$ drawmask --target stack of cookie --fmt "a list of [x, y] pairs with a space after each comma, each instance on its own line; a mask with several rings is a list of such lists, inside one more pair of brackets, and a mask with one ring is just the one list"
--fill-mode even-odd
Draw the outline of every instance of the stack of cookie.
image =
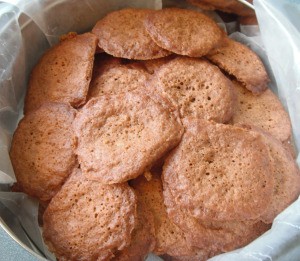
[[43, 56], [32, 72], [24, 107], [25, 116], [20, 122], [13, 138], [10, 154], [17, 180], [14, 188], [38, 199], [46, 209], [43, 215], [43, 237], [49, 248], [59, 260], [142, 260], [151, 252], [172, 260], [205, 260], [210, 257], [245, 245], [269, 229], [274, 217], [296, 199], [300, 191], [300, 175], [292, 154], [290, 120], [277, 97], [268, 88], [268, 76], [258, 56], [245, 46], [228, 38], [215, 22], [199, 12], [172, 8], [157, 11], [142, 9], [126, 9], [110, 13], [98, 22], [91, 32], [80, 35], [70, 34]]

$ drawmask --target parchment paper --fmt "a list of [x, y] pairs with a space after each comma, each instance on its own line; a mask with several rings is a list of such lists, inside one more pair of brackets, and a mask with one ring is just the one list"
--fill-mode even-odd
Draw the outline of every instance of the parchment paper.
[[[7, 192], [7, 184], [13, 184], [15, 178], [9, 157], [9, 149], [12, 136], [18, 122], [22, 117], [23, 98], [25, 93], [29, 74], [34, 65], [45, 50], [57, 42], [60, 35], [70, 31], [83, 32], [91, 29], [94, 23], [108, 12], [130, 6], [135, 7], [159, 9], [163, 6], [178, 6], [186, 8], [192, 8], [183, 1], [168, 0], [164, 1], [152, 0], [123, 0], [114, 0], [110, 1], [100, 0], [12, 0], [0, 1], [0, 192], [0, 198], [1, 208], [6, 208], [8, 213], [18, 220], [21, 230], [15, 233], [21, 238], [28, 238], [30, 242], [28, 246], [41, 255], [53, 260], [53, 256], [45, 249], [37, 222], [37, 202], [26, 195], [22, 193]], [[272, 80], [270, 87], [280, 98], [291, 116], [296, 146], [300, 148], [300, 36], [299, 32], [300, 24], [300, 2], [291, 0], [254, 0], [260, 28], [253, 26], [241, 26], [241, 32], [235, 32], [229, 36], [246, 44], [260, 56], [266, 66]], [[254, 260], [300, 260], [300, 199], [299, 199], [279, 215], [273, 223], [272, 229], [244, 248], [212, 258], [211, 260]], [[213, 12], [207, 13], [230, 33], [236, 28], [236, 24], [226, 24]], [[152, 255], [147, 260], [161, 260]], [[298, 165], [300, 162], [300, 158], [298, 153]]]

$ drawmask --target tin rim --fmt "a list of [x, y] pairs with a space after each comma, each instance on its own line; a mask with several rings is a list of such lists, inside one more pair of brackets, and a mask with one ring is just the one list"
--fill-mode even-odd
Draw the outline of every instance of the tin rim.
[[[47, 259], [46, 259], [31, 249], [20, 240], [11, 230], [2, 219], [0, 216], [0, 226], [15, 242], [19, 244], [19, 246], [26, 250], [28, 252], [39, 260], [43, 261], [47, 261]], [[28, 236], [29, 240], [32, 240], [29, 238]]]
[[245, 0], [236, 0], [248, 7], [252, 9], [253, 10], [255, 10], [254, 6], [252, 6], [254, 5]]

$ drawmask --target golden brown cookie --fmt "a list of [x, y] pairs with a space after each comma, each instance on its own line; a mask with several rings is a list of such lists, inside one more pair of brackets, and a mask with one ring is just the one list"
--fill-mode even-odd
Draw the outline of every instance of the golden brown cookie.
[[162, 66], [154, 75], [151, 85], [152, 88], [157, 90], [161, 93], [166, 93], [174, 104], [174, 105], [178, 106], [182, 118], [192, 116], [209, 120], [213, 120], [217, 122], [228, 122], [232, 116], [234, 108], [235, 98], [231, 84], [231, 83], [222, 73], [217, 67], [202, 59], [183, 57], [179, 57]]
[[192, 10], [173, 8], [165, 8], [149, 14], [146, 18], [144, 23], [147, 31], [153, 40], [160, 46], [165, 49], [177, 54], [190, 56], [191, 57], [200, 57], [207, 54], [208, 52], [218, 44], [223, 35], [221, 30], [215, 22], [210, 18], [201, 13]]
[[166, 160], [163, 169], [163, 177], [164, 187], [168, 187], [175, 198], [176, 204], [198, 220], [223, 221], [234, 221], [254, 220], [258, 218], [271, 201], [274, 182], [268, 149], [259, 134], [238, 127], [210, 122], [204, 120], [186, 119], [183, 121], [186, 130], [179, 146], [174, 149]]
[[66, 39], [47, 51], [42, 57], [39, 62], [35, 67], [31, 75], [25, 102], [24, 111], [27, 113], [37, 108], [46, 102], [60, 102], [69, 104], [74, 107], [77, 107], [85, 103], [91, 78], [95, 51], [97, 44], [97, 39], [92, 33], [84, 33], [86, 34], [79, 35]]
[[152, 179], [148, 181], [145, 177], [141, 176], [131, 182], [132, 185], [137, 194], [137, 196], [149, 210], [153, 213], [154, 219], [155, 234], [156, 244], [153, 252], [158, 255], [165, 254], [172, 256], [191, 256], [195, 253], [195, 249], [187, 244], [185, 236], [182, 230], [175, 225], [168, 217], [165, 206], [164, 206], [162, 190], [162, 183], [158, 174], [152, 173]]
[[145, 85], [149, 75], [143, 68], [130, 64], [126, 64], [122, 65], [120, 64], [107, 69], [101, 73], [94, 73], [93, 78], [90, 85], [89, 94], [89, 99], [103, 95], [113, 95], [131, 91], [141, 88], [141, 89], [145, 89]]
[[43, 201], [50, 200], [56, 194], [71, 172], [77, 166], [75, 152], [76, 142], [75, 135], [72, 128], [72, 124], [75, 117], [76, 111], [70, 105], [55, 103], [48, 103], [41, 106], [39, 109], [27, 114], [20, 122], [14, 134], [10, 152], [10, 156], [19, 188], [24, 192]]
[[115, 252], [123, 249], [129, 245], [131, 241], [131, 234], [135, 226], [136, 220], [136, 198], [132, 189], [126, 184], [105, 185], [95, 181], [90, 181], [84, 178], [78, 168], [52, 200], [46, 210], [43, 217], [44, 222], [43, 235], [45, 241], [48, 247], [56, 256], [60, 260], [109, 260], [113, 257]]
[[206, 57], [212, 62], [218, 66], [229, 74], [232, 75], [240, 82], [249, 90], [255, 94], [261, 93], [268, 88], [269, 77], [268, 76], [264, 66], [259, 57], [251, 50], [246, 46], [242, 44], [228, 38], [224, 42], [225, 44], [220, 47], [216, 48], [209, 53]]
[[111, 260], [118, 261], [140, 261], [144, 260], [147, 255], [154, 250], [155, 242], [154, 218], [152, 213], [147, 205], [143, 202], [139, 196], [137, 198], [137, 223], [133, 231], [131, 240], [130, 245], [121, 251], [115, 254], [115, 257]]
[[237, 82], [233, 80], [233, 86], [237, 95], [237, 99], [236, 108], [234, 114], [232, 118], [232, 123], [237, 124], [241, 124], [243, 123], [253, 125], [260, 127], [269, 132], [275, 137], [281, 141], [287, 141], [291, 135], [291, 123], [288, 115], [277, 96], [270, 90], [268, 89], [259, 96], [253, 94], [242, 86]]
[[[234, 13], [243, 16], [247, 16], [252, 15], [254, 14], [254, 10], [241, 3], [236, 0], [188, 0], [186, 1], [201, 8], [205, 10], [220, 10], [224, 12], [230, 13]], [[248, 2], [252, 3], [252, 0], [248, 0]]]
[[144, 27], [143, 22], [146, 16], [155, 11], [148, 9], [131, 9], [129, 8], [112, 12], [105, 16], [104, 18], [97, 22], [92, 31], [99, 39], [98, 47], [102, 48], [105, 52], [117, 57], [130, 59], [145, 60], [163, 57], [169, 55], [169, 51], [163, 49], [156, 44], [147, 33]]
[[168, 151], [179, 143], [183, 132], [183, 128], [175, 108], [166, 105], [167, 99], [164, 103], [163, 97], [158, 100], [158, 95], [151, 95], [152, 97], [140, 91], [134, 91], [117, 95], [104, 95], [89, 101], [78, 114], [74, 122], [75, 127], [78, 140], [78, 147], [77, 149], [78, 159], [84, 174], [93, 179], [102, 181], [109, 184], [122, 182], [139, 176]]
[[169, 218], [185, 232], [187, 242], [192, 246], [194, 246], [199, 249], [205, 249], [212, 256], [223, 252], [227, 252], [246, 245], [270, 228], [270, 226], [260, 221], [202, 221], [197, 220], [186, 211], [182, 209], [174, 202], [175, 198], [173, 194], [170, 193], [170, 189], [166, 186], [164, 186], [164, 200], [168, 213]]
[[254, 126], [244, 125], [245, 128], [250, 129], [257, 132], [262, 135], [263, 140], [267, 145], [269, 149], [271, 157], [271, 161], [273, 165], [273, 174], [275, 181], [273, 193], [273, 197], [270, 205], [266, 207], [264, 214], [260, 218], [263, 222], [268, 223], [272, 223], [274, 218], [282, 211], [294, 201], [296, 200], [300, 193], [300, 173], [296, 163], [294, 159], [291, 154], [287, 151], [280, 141], [279, 141], [270, 134], [262, 129]]

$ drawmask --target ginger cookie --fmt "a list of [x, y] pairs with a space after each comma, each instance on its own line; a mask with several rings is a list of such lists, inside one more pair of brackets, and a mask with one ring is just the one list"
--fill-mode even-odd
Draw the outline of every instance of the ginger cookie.
[[210, 122], [204, 120], [186, 119], [183, 121], [186, 130], [179, 146], [174, 149], [166, 160], [163, 169], [163, 176], [164, 186], [168, 187], [173, 195], [175, 195], [175, 201], [180, 207], [188, 212], [198, 220], [225, 221], [233, 221], [254, 220], [258, 218], [271, 201], [274, 182], [268, 149], [259, 134], [238, 127]]
[[213, 120], [217, 122], [228, 122], [232, 116], [234, 108], [235, 98], [231, 84], [231, 83], [222, 73], [217, 67], [202, 59], [183, 57], [179, 57], [162, 66], [154, 75], [151, 85], [152, 88], [157, 90], [161, 93], [166, 93], [175, 106], [178, 106], [182, 118], [191, 116], [208, 120]]
[[[166, 254], [172, 256], [190, 256], [195, 255], [196, 250], [192, 247], [188, 245], [183, 231], [169, 219], [164, 203], [162, 181], [157, 173], [152, 173], [152, 180], [147, 181], [145, 177], [141, 176], [131, 182], [131, 183], [137, 194], [137, 196], [149, 210], [153, 213], [154, 219], [155, 234], [156, 244], [153, 252], [158, 255]], [[206, 251], [202, 250], [203, 254]]]
[[248, 124], [257, 126], [263, 129], [271, 134], [280, 141], [284, 141], [288, 140], [291, 135], [291, 123], [288, 115], [277, 96], [269, 89], [257, 96], [252, 93], [246, 89], [237, 82], [233, 80], [233, 86], [237, 95], [236, 109], [232, 118], [232, 124]]
[[72, 126], [76, 111], [70, 105], [55, 103], [48, 103], [43, 105], [38, 109], [26, 115], [20, 122], [14, 134], [10, 152], [10, 156], [16, 177], [18, 186], [22, 191], [43, 201], [48, 201], [56, 194], [72, 171], [77, 164], [75, 155], [76, 141]]
[[266, 90], [268, 87], [269, 78], [266, 71], [264, 66], [257, 54], [244, 45], [228, 38], [224, 42], [225, 44], [211, 51], [206, 57], [208, 59], [215, 64], [225, 71], [229, 74], [232, 75], [240, 82], [249, 90], [255, 94], [259, 94]]
[[155, 240], [154, 219], [153, 215], [148, 206], [142, 201], [140, 196], [137, 194], [137, 220], [136, 225], [132, 233], [132, 237], [130, 245], [121, 251], [115, 254], [115, 258], [111, 259], [114, 261], [139, 261], [144, 260], [147, 255], [154, 250], [155, 245], [156, 241]]
[[147, 15], [156, 11], [148, 9], [136, 9], [128, 8], [109, 13], [95, 25], [92, 31], [99, 39], [98, 45], [107, 53], [117, 57], [130, 59], [145, 60], [158, 58], [166, 56], [170, 54], [170, 52], [158, 46], [147, 33], [143, 23]]
[[119, 93], [129, 92], [140, 88], [145, 90], [145, 84], [148, 79], [149, 75], [143, 68], [129, 64], [121, 65], [111, 67], [103, 72], [98, 74], [95, 73], [91, 82], [89, 92], [89, 99], [103, 95], [107, 94], [112, 95], [121, 94]]
[[273, 197], [270, 205], [266, 206], [266, 210], [260, 219], [266, 223], [272, 223], [274, 218], [294, 201], [296, 200], [300, 193], [300, 174], [299, 169], [293, 157], [290, 152], [286, 150], [282, 143], [274, 137], [269, 133], [260, 128], [254, 126], [246, 125], [242, 125], [242, 127], [258, 132], [262, 137], [264, 141], [267, 145], [269, 149], [271, 157], [271, 162], [273, 165], [273, 174], [275, 182], [274, 187], [273, 193]]
[[87, 180], [81, 173], [77, 168], [62, 188], [51, 201], [46, 210], [43, 217], [43, 236], [46, 243], [49, 248], [56, 256], [59, 260], [108, 260], [112, 258], [115, 252], [123, 249], [129, 245], [131, 241], [131, 235], [136, 223], [136, 198], [132, 189], [126, 184], [104, 185], [99, 182]]
[[156, 161], [180, 142], [183, 131], [182, 125], [175, 108], [167, 106], [164, 102], [162, 98], [158, 99], [158, 95], [152, 95], [152, 97], [145, 93], [140, 91], [134, 91], [117, 95], [104, 95], [89, 101], [78, 114], [74, 122], [74, 125], [78, 140], [78, 147], [77, 149], [78, 159], [84, 174], [93, 179], [102, 181], [110, 184], [123, 182], [134, 178], [142, 174], [153, 165]]
[[39, 62], [35, 67], [32, 72], [25, 101], [24, 112], [27, 113], [37, 108], [46, 102], [56, 102], [67, 103], [74, 107], [79, 107], [85, 103], [91, 78], [95, 52], [97, 44], [97, 39], [92, 33], [86, 33], [81, 35], [77, 35], [71, 38], [66, 39], [47, 51], [42, 57]]
[[205, 55], [213, 48], [217, 45], [223, 36], [221, 29], [218, 26], [212, 19], [201, 13], [195, 11], [175, 8], [166, 8], [151, 13], [147, 16], [144, 23], [147, 31], [153, 40], [160, 46], [165, 49], [177, 54], [190, 56], [191, 57], [200, 57]]
[[209, 256], [213, 256], [223, 252], [227, 252], [246, 245], [266, 231], [270, 228], [270, 225], [264, 223], [258, 220], [242, 221], [212, 221], [210, 220], [200, 221], [193, 217], [186, 211], [182, 209], [176, 204], [174, 194], [170, 194], [170, 189], [166, 186], [164, 186], [164, 200], [168, 213], [169, 218], [184, 231], [188, 244], [199, 249], [205, 249]]

